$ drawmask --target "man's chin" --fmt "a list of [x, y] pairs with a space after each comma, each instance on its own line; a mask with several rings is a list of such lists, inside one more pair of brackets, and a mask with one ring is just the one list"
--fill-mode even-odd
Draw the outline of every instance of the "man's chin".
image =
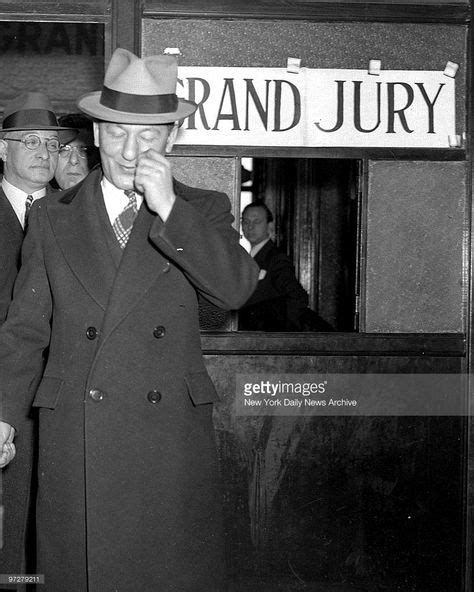
[[38, 183], [42, 185], [42, 186], [46, 186], [52, 179], [54, 175], [51, 175], [49, 171], [43, 173], [37, 172], [39, 173], [35, 174], [33, 179], [31, 180], [35, 183]]
[[122, 174], [108, 180], [119, 189], [124, 190], [134, 190], [134, 174]]
[[119, 185], [118, 185], [115, 183], [112, 184], [118, 189], [122, 190], [120, 191], [135, 190], [135, 188], [133, 182], [131, 183], [123, 183]]

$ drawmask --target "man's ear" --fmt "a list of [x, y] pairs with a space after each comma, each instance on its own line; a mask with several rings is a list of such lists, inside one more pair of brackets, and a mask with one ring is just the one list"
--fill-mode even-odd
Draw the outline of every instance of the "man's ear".
[[99, 147], [99, 124], [97, 121], [93, 121], [93, 125], [94, 141], [94, 145], [97, 147]]
[[166, 143], [165, 149], [166, 153], [170, 153], [176, 140], [179, 128], [179, 123], [175, 122], [169, 133]]
[[0, 139], [0, 159], [4, 161], [4, 162], [7, 160], [8, 144], [6, 140], [2, 139]]
[[268, 235], [271, 240], [275, 240], [275, 225], [274, 221], [267, 223], [267, 231]]

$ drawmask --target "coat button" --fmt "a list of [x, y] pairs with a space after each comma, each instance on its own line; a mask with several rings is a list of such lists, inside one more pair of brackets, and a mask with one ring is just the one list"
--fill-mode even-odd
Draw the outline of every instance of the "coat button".
[[154, 328], [153, 333], [154, 337], [158, 339], [163, 337], [165, 335], [166, 331], [165, 327], [163, 326], [158, 326]]
[[105, 397], [105, 393], [99, 389], [93, 388], [89, 390], [89, 396], [93, 401], [98, 402], [102, 401]]
[[148, 401], [153, 404], [156, 404], [160, 402], [162, 397], [160, 392], [155, 390], [148, 392], [147, 397]]
[[96, 328], [92, 326], [89, 326], [86, 331], [86, 335], [89, 340], [93, 340], [97, 338], [98, 332]]

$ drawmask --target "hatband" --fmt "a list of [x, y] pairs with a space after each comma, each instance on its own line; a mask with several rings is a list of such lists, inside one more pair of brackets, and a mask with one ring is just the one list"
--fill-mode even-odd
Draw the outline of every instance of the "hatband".
[[103, 86], [100, 100], [100, 104], [106, 107], [119, 111], [133, 113], [139, 112], [145, 114], [171, 113], [176, 111], [178, 107], [178, 99], [176, 94], [148, 95], [140, 95], [122, 92]]

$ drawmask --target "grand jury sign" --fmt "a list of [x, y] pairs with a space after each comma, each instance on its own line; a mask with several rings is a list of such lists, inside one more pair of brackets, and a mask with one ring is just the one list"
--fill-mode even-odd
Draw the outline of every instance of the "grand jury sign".
[[440, 71], [380, 71], [380, 75], [373, 75], [363, 70], [301, 68], [297, 74], [279, 68], [179, 67], [178, 96], [197, 102], [199, 108], [182, 126], [179, 143], [198, 145], [327, 147], [389, 147], [444, 148], [449, 146], [449, 137], [455, 135], [455, 81]]

